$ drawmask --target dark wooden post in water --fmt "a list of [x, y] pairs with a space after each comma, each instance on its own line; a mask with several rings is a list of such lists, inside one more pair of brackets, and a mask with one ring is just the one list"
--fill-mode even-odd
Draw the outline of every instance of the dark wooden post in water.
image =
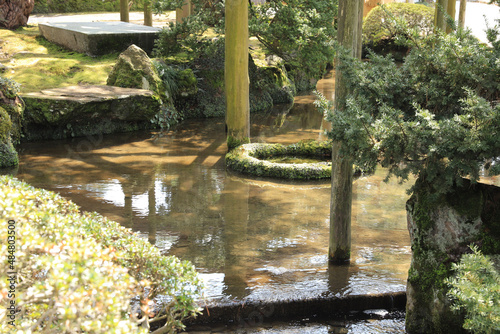
[[248, 50], [248, 2], [244, 0], [227, 0], [225, 6], [225, 78], [226, 112], [227, 140], [229, 150], [240, 144], [249, 142], [250, 131], [249, 122], [250, 124], [249, 101]]
[[128, 0], [120, 0], [120, 21], [125, 22], [129, 22], [129, 11]]
[[[330, 225], [329, 258], [330, 262], [335, 263], [345, 263], [350, 261], [351, 243], [351, 221], [353, 166], [350, 157], [341, 157], [339, 153], [341, 144], [337, 142], [333, 144], [332, 153], [332, 191], [330, 207]], [[359, 7], [363, 8], [364, 0], [339, 0], [338, 42], [342, 45], [351, 50], [352, 56], [360, 58], [361, 52], [357, 49], [360, 47], [361, 31], [359, 20], [359, 16], [363, 14]], [[342, 82], [342, 73], [337, 69], [335, 83], [335, 112], [343, 112], [345, 105], [345, 99], [348, 92], [345, 86]]]

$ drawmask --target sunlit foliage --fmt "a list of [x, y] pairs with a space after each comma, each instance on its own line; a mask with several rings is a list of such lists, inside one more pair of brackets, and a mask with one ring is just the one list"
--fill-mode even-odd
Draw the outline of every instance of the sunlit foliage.
[[[193, 266], [174, 257], [162, 256], [157, 249], [125, 228], [95, 213], [81, 212], [78, 206], [52, 192], [34, 188], [10, 177], [2, 176], [0, 180], [0, 261], [0, 332], [33, 333], [147, 333], [150, 323], [162, 319], [166, 322], [164, 330], [169, 333], [182, 326], [181, 320], [195, 314], [197, 309], [194, 299], [199, 292], [201, 286]], [[11, 235], [6, 231], [15, 231]]]
[[[402, 63], [397, 65], [392, 58], [372, 54], [369, 61], [362, 62], [351, 58], [344, 52], [340, 52], [340, 69], [351, 92], [346, 101], [348, 107], [342, 112], [331, 112], [329, 118], [333, 125], [331, 135], [334, 140], [342, 142], [342, 153], [354, 157], [356, 164], [365, 168], [373, 167], [377, 162], [389, 169], [389, 174], [405, 179], [413, 173], [439, 193], [447, 192], [450, 188], [460, 184], [462, 177], [468, 177], [474, 181], [478, 179], [482, 169], [487, 168], [491, 174], [500, 173], [500, 165], [495, 159], [500, 156], [500, 58], [500, 44], [493, 30], [490, 34], [492, 47], [482, 44], [467, 31], [458, 30], [447, 35], [441, 32], [425, 37], [405, 25], [399, 28], [401, 32], [397, 38], [399, 43], [405, 43], [411, 50]], [[317, 102], [323, 110], [330, 108], [324, 99]]]
[[455, 302], [455, 310], [464, 310], [466, 313], [466, 319], [464, 324], [464, 328], [470, 330], [474, 333], [496, 333], [500, 331], [500, 279], [498, 257], [496, 258], [497, 264], [495, 268], [495, 263], [492, 257], [483, 255], [476, 247], [472, 247], [473, 253], [464, 255], [458, 264], [451, 264], [456, 275], [446, 281], [451, 288], [448, 294]]

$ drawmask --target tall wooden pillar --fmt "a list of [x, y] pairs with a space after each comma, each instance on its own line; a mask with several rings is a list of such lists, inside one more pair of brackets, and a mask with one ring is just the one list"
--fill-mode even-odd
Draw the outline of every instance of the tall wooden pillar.
[[[352, 198], [353, 167], [351, 158], [340, 156], [341, 143], [335, 142], [332, 148], [332, 190], [330, 208], [330, 227], [329, 250], [329, 260], [333, 263], [345, 263], [350, 261], [351, 243], [351, 220]], [[351, 50], [351, 56], [360, 58], [361, 53], [358, 49], [360, 45], [361, 33], [359, 22], [359, 17], [362, 12], [360, 9], [364, 4], [364, 0], [339, 0], [339, 16], [337, 37], [340, 44]], [[335, 83], [335, 112], [342, 112], [345, 108], [345, 102], [348, 92], [347, 88], [342, 81], [342, 73], [337, 69]]]
[[244, 0], [227, 0], [225, 5], [225, 77], [226, 111], [227, 141], [229, 150], [241, 144], [249, 142], [250, 133], [249, 90], [248, 59], [249, 55], [248, 50], [248, 2]]

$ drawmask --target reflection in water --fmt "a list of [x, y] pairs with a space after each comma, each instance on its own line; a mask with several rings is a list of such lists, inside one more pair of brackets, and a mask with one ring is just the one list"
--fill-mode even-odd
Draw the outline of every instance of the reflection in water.
[[[167, 133], [134, 133], [41, 143], [22, 144], [17, 177], [35, 186], [54, 190], [71, 199], [85, 210], [96, 211], [136, 231], [167, 254], [172, 254], [193, 262], [207, 283], [206, 299], [229, 301], [244, 298], [286, 298], [327, 294], [351, 294], [383, 292], [404, 290], [410, 258], [409, 237], [406, 228], [405, 202], [407, 198], [405, 187], [393, 182], [383, 183], [384, 171], [357, 179], [354, 186], [352, 241], [352, 263], [348, 266], [329, 266], [327, 262], [329, 219], [330, 181], [321, 181], [292, 183], [250, 178], [227, 171], [224, 165], [225, 144], [224, 123], [222, 119], [186, 121], [176, 129]], [[299, 96], [294, 107], [252, 116], [252, 140], [289, 144], [301, 139], [323, 139], [326, 125], [321, 116], [311, 105], [312, 96]]]

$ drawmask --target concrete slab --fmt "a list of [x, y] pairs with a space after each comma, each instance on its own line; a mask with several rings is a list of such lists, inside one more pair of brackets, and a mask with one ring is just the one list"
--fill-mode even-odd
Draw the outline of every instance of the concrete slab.
[[161, 29], [153, 27], [122, 22], [58, 22], [48, 23], [39, 23], [39, 28], [43, 37], [52, 42], [72, 50], [94, 56], [102, 55], [114, 52], [121, 52], [128, 48], [131, 44], [137, 45], [150, 55], [154, 46], [154, 41], [158, 36]]

